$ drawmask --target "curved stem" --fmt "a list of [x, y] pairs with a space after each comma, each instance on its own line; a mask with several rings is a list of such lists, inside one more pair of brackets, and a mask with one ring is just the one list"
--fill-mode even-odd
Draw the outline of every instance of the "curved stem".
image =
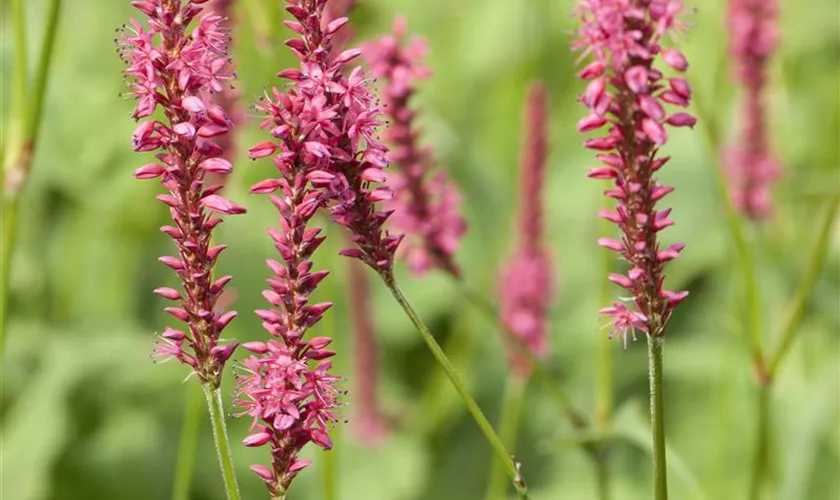
[[32, 90], [32, 100], [28, 104], [25, 122], [25, 141], [35, 144], [38, 140], [45, 96], [54, 48], [62, 0], [51, 0], [47, 14], [46, 28], [42, 43], [38, 66]]
[[770, 410], [769, 405], [770, 393], [772, 386], [768, 384], [759, 386], [758, 397], [756, 435], [756, 440], [749, 498], [752, 500], [761, 500], [767, 473], [768, 456], [770, 451], [769, 440], [769, 430]]
[[412, 307], [408, 300], [397, 285], [393, 275], [387, 272], [381, 272], [381, 276], [395, 299], [403, 309], [418, 331], [437, 361], [444, 370], [457, 391], [499, 460], [503, 465], [517, 492], [520, 499], [528, 499], [527, 486], [519, 471], [519, 466], [513, 460], [511, 456], [476, 402], [468, 392], [465, 385], [448, 358], [420, 317]]
[[197, 446], [201, 424], [202, 406], [202, 395], [195, 383], [186, 384], [186, 402], [183, 417], [178, 452], [175, 479], [173, 486], [172, 500], [189, 500]]
[[240, 500], [240, 496], [234, 466], [232, 459], [230, 445], [226, 427], [220, 388], [213, 388], [208, 384], [202, 384], [209, 411], [217, 453], [219, 460], [227, 498], [229, 500]]
[[[506, 386], [499, 427], [499, 435], [503, 442], [511, 449], [515, 449], [517, 434], [520, 423], [527, 386], [527, 380], [513, 374], [509, 378]], [[491, 464], [491, 474], [486, 495], [486, 500], [504, 500], [507, 487], [503, 465], [497, 460], [493, 460]]]
[[663, 351], [664, 338], [648, 336], [649, 369], [651, 426], [652, 432], [652, 460], [654, 491], [654, 500], [667, 500], [668, 496], [667, 489], [667, 473], [665, 439], [665, 433], [662, 373]]
[[804, 313], [806, 305], [812, 294], [818, 277], [825, 260], [826, 248], [840, 209], [840, 191], [836, 191], [832, 198], [816, 243], [813, 248], [805, 274], [798, 288], [789, 317], [782, 330], [781, 341], [776, 353], [772, 357], [768, 369], [768, 375], [772, 379], [781, 363], [789, 352], [796, 338]]

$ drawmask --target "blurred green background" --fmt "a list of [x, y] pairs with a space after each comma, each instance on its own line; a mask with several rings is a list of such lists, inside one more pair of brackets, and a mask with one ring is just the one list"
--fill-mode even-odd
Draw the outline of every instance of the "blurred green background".
[[[19, 237], [12, 267], [10, 323], [3, 369], [0, 445], [3, 500], [80, 499], [165, 499], [171, 494], [184, 403], [191, 384], [181, 383], [187, 371], [175, 363], [156, 365], [149, 358], [154, 337], [169, 321], [151, 290], [175, 279], [155, 258], [172, 250], [170, 241], [157, 230], [168, 214], [155, 199], [159, 184], [135, 181], [130, 173], [145, 160], [130, 149], [133, 124], [113, 40], [115, 29], [136, 14], [125, 0], [65, 1], [34, 171], [20, 206]], [[592, 415], [596, 364], [604, 270], [596, 240], [605, 228], [596, 219], [603, 187], [583, 175], [594, 160], [573, 125], [585, 113], [575, 97], [582, 90], [568, 46], [574, 2], [558, 0], [366, 0], [351, 15], [359, 42], [389, 30], [394, 14], [405, 13], [411, 31], [428, 38], [433, 72], [416, 101], [426, 141], [463, 189], [470, 229], [458, 258], [470, 285], [494, 300], [498, 267], [512, 247], [521, 110], [528, 81], [540, 77], [551, 89], [551, 153], [545, 192], [548, 235], [561, 282], [552, 321], [550, 367], [583, 410]], [[665, 242], [686, 242], [684, 257], [668, 266], [670, 288], [687, 287], [692, 295], [676, 312], [668, 334], [665, 369], [671, 498], [746, 498], [752, 456], [754, 417], [754, 386], [741, 320], [743, 286], [714, 182], [712, 156], [699, 130], [679, 129], [666, 148], [674, 158], [661, 178], [678, 189], [669, 199], [677, 225], [663, 234]], [[840, 13], [835, 0], [782, 1], [782, 45], [771, 67], [770, 105], [772, 142], [787, 169], [775, 192], [778, 207], [772, 220], [748, 227], [751, 246], [757, 256], [765, 341], [773, 345], [815, 240], [826, 197], [838, 186], [838, 77]], [[335, 452], [342, 500], [482, 499], [490, 468], [491, 451], [441, 375], [406, 318], [371, 274], [376, 329], [380, 340], [382, 405], [395, 424], [389, 440], [373, 449], [354, 439], [353, 422], [340, 426]], [[838, 353], [838, 239], [835, 227], [826, 264], [808, 307], [799, 340], [783, 368], [772, 397], [772, 482], [778, 499], [832, 499], [840, 493], [840, 357]], [[497, 421], [508, 368], [495, 324], [467, 303], [443, 275], [414, 278], [400, 268], [402, 287], [453, 357], [491, 421]], [[249, 215], [228, 218], [216, 237], [230, 246], [218, 267], [234, 276], [238, 317], [225, 335], [243, 341], [265, 337], [252, 310], [263, 306], [264, 259], [274, 253], [264, 230], [277, 222], [267, 199], [247, 195], [247, 186], [269, 173], [267, 162], [249, 163], [241, 153], [262, 139], [253, 118], [240, 130], [240, 160], [226, 192], [249, 209]], [[531, 383], [515, 453], [535, 499], [595, 499], [594, 473], [585, 455], [568, 441], [574, 433], [554, 402], [537, 383]], [[609, 448], [615, 499], [642, 499], [651, 497], [647, 451], [647, 359], [643, 341], [624, 349], [614, 342], [615, 426], [641, 442], [622, 441]], [[728, 138], [737, 127], [737, 92], [729, 79], [723, 0], [686, 1], [697, 10], [687, 17], [691, 30], [678, 41], [692, 63], [687, 77]], [[240, 0], [236, 2], [235, 51], [243, 99], [249, 101], [276, 82], [275, 73], [295, 62], [281, 44], [289, 34], [281, 24], [280, 0]], [[345, 259], [335, 256], [343, 236], [330, 226], [330, 244], [321, 251], [318, 264], [334, 270], [318, 293], [337, 306], [320, 328], [337, 339], [338, 373], [348, 377], [345, 416], [351, 417], [355, 403]], [[209, 425], [203, 422], [191, 497], [198, 500], [223, 498]], [[236, 420], [229, 426], [244, 499], [267, 497], [248, 465], [266, 461], [266, 450], [240, 447], [248, 422]], [[318, 456], [289, 492], [292, 499], [322, 498], [322, 457]], [[7, 123], [12, 44], [7, 2], [2, 3], [3, 124]], [[47, 1], [27, 0], [30, 61], [36, 61]]]

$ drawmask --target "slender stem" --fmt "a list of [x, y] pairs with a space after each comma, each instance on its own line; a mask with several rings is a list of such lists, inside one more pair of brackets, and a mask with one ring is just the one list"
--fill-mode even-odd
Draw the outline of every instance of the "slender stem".
[[228, 500], [240, 500], [240, 496], [234, 466], [232, 459], [230, 445], [226, 427], [220, 388], [213, 388], [208, 384], [203, 384], [203, 388], [209, 411], [217, 453], [219, 460], [226, 493]]
[[397, 285], [392, 274], [383, 271], [381, 275], [396, 301], [398, 302], [414, 325], [429, 348], [436, 360], [444, 370], [493, 450], [505, 469], [515, 488], [520, 499], [528, 499], [527, 486], [519, 471], [519, 466], [514, 461], [509, 453], [478, 405], [466, 389], [465, 385], [452, 364], [420, 317], [412, 307], [408, 300]]
[[61, 9], [62, 0], [51, 0], [47, 14], [46, 30], [44, 34], [38, 66], [31, 96], [32, 100], [28, 104], [26, 119], [25, 140], [33, 144], [37, 143], [39, 135], [44, 101], [49, 77], [56, 36]]
[[519, 336], [503, 323], [498, 321], [499, 317], [496, 306], [468, 287], [461, 280], [455, 280], [459, 290], [464, 297], [485, 313], [487, 317], [496, 323], [499, 323], [502, 329], [506, 334], [506, 339], [511, 346], [516, 349], [518, 354], [524, 357], [533, 369], [533, 377], [542, 384], [553, 396], [560, 406], [565, 412], [575, 428], [580, 429], [587, 427], [588, 421], [585, 415], [574, 406], [562, 385], [556, 380], [542, 361], [534, 355]]
[[0, 159], [3, 163], [0, 196], [0, 209], [2, 213], [3, 228], [2, 255], [0, 259], [0, 360], [4, 352], [9, 302], [9, 290], [12, 258], [15, 249], [17, 209], [20, 195], [29, 177], [34, 153], [40, 129], [44, 96], [46, 90], [61, 6], [61, 0], [51, 0], [48, 11], [45, 31], [33, 90], [31, 96], [31, 102], [27, 100], [27, 86], [26, 37], [25, 16], [21, 0], [13, 0], [12, 5], [15, 30], [15, 49], [13, 74], [13, 105], [12, 126], [22, 129], [23, 134], [19, 143], [9, 137], [9, 162], [4, 158]]
[[667, 500], [668, 496], [667, 489], [667, 471], [666, 458], [664, 413], [662, 371], [664, 338], [648, 336], [649, 369], [651, 425], [652, 429], [652, 458], [654, 493], [654, 500]]
[[190, 500], [191, 483], [194, 469], [196, 451], [201, 424], [202, 406], [202, 395], [196, 383], [186, 384], [186, 403], [183, 416], [176, 466], [176, 471], [172, 494], [172, 500]]
[[752, 500], [760, 500], [762, 497], [762, 493], [766, 480], [768, 466], [768, 457], [770, 452], [769, 433], [769, 428], [770, 412], [769, 403], [772, 384], [763, 384], [759, 386], [758, 395], [756, 437], [756, 442], [754, 452], [754, 457], [749, 499]]
[[776, 353], [772, 356], [768, 369], [768, 375], [772, 379], [781, 363], [789, 352], [796, 338], [804, 314], [805, 308], [814, 290], [816, 283], [825, 260], [826, 251], [840, 208], [840, 191], [836, 191], [831, 201], [816, 243], [813, 248], [805, 274], [798, 288], [790, 314], [782, 330], [781, 341]]
[[712, 116], [695, 96], [695, 110], [699, 120], [699, 127], [703, 130], [709, 154], [715, 166], [713, 169], [715, 184], [726, 213], [727, 226], [735, 246], [740, 266], [744, 274], [745, 296], [746, 306], [744, 310], [746, 324], [752, 359], [755, 367], [761, 373], [765, 368], [764, 352], [762, 346], [758, 289], [756, 280], [754, 259], [750, 244], [747, 238], [743, 222], [729, 196], [724, 166], [721, 159], [721, 148], [720, 133]]
[[[13, 38], [12, 71], [12, 86], [10, 107], [9, 126], [3, 133], [4, 147], [7, 147], [12, 154], [17, 154], [16, 150], [19, 146], [20, 137], [23, 133], [24, 125], [24, 118], [26, 107], [26, 77], [29, 71], [27, 63], [26, 50], [26, 11], [23, 7], [23, 0], [11, 0], [11, 5]], [[5, 157], [2, 162], [5, 166]]]
[[591, 455], [596, 472], [596, 477], [598, 496], [598, 500], [610, 500], [610, 473], [607, 460], [604, 451], [604, 445], [599, 446], [591, 446]]
[[[515, 449], [516, 440], [521, 418], [528, 380], [511, 373], [506, 386], [499, 427], [499, 436], [509, 449]], [[486, 500], [503, 500], [506, 495], [507, 485], [504, 467], [499, 461], [494, 459], [491, 464], [491, 475], [486, 494]]]
[[[324, 500], [336, 500], [338, 496], [337, 493], [338, 489], [337, 480], [337, 468], [335, 450], [329, 450], [321, 452], [323, 466], [322, 471], [323, 477], [322, 477]], [[338, 428], [336, 427], [331, 433], [334, 438]]]

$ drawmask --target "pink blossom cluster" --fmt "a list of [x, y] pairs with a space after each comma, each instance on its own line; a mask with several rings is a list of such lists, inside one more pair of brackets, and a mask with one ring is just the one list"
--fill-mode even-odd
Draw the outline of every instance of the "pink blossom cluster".
[[578, 75], [589, 83], [580, 100], [591, 112], [577, 124], [579, 132], [588, 132], [607, 127], [607, 134], [586, 140], [585, 146], [595, 151], [602, 165], [589, 171], [589, 177], [613, 181], [614, 186], [604, 194], [616, 201], [616, 210], [602, 210], [600, 216], [618, 226], [622, 235], [620, 240], [601, 238], [598, 244], [620, 254], [630, 267], [628, 274], [611, 274], [609, 279], [632, 294], [627, 300], [633, 308], [619, 302], [601, 311], [612, 318], [614, 333], [626, 338], [638, 329], [653, 337], [661, 337], [674, 308], [687, 297], [688, 292], [667, 290], [663, 287], [665, 263], [676, 258], [685, 246], [680, 243], [661, 249], [658, 232], [674, 224], [668, 208], [658, 208], [657, 204], [674, 189], [660, 184], [653, 175], [670, 160], [658, 152], [668, 139], [667, 127], [693, 127], [696, 119], [686, 112], [666, 113], [666, 105], [686, 108], [690, 102], [691, 90], [686, 80], [680, 77], [667, 78], [655, 64], [658, 60], [680, 73], [689, 66], [683, 54], [674, 49], [661, 47], [662, 37], [682, 27], [678, 17], [683, 9], [682, 0], [580, 0], [578, 12], [581, 24], [574, 47], [591, 61]]
[[381, 123], [379, 110], [361, 67], [356, 67], [345, 76], [345, 66], [361, 54], [361, 49], [349, 49], [333, 54], [332, 39], [347, 22], [348, 18], [338, 18], [327, 24], [322, 21], [326, 0], [286, 0], [289, 5], [286, 9], [296, 20], [285, 23], [302, 38], [286, 40], [287, 44], [300, 61], [300, 68], [282, 70], [277, 76], [293, 81], [293, 87], [284, 93], [275, 88], [257, 107], [268, 116], [261, 127], [270, 131], [273, 139], [259, 144], [251, 149], [251, 158], [274, 156], [274, 163], [294, 163], [305, 168], [309, 182], [325, 195], [333, 221], [349, 229], [355, 248], [343, 250], [342, 255], [358, 258], [379, 272], [391, 273], [394, 255], [402, 237], [390, 234], [382, 227], [392, 212], [381, 210], [376, 204], [393, 198], [393, 192], [381, 184], [385, 179], [384, 169], [388, 164], [388, 149], [376, 136], [377, 128]]
[[736, 143], [730, 146], [725, 156], [731, 184], [731, 197], [736, 207], [752, 219], [760, 219], [769, 216], [772, 210], [770, 184], [779, 177], [782, 167], [777, 158], [771, 153], [767, 133], [767, 115], [764, 92], [767, 84], [767, 64], [778, 44], [779, 37], [777, 0], [730, 0], [729, 5], [730, 50], [735, 64], [735, 72], [744, 89], [741, 133]]
[[328, 450], [332, 445], [327, 431], [335, 419], [333, 411], [339, 405], [335, 384], [339, 379], [332, 375], [328, 336], [305, 340], [306, 331], [319, 320], [330, 304], [309, 305], [309, 296], [327, 271], [312, 272], [311, 255], [326, 237], [307, 225], [319, 209], [328, 209], [334, 221], [350, 229], [355, 246], [341, 253], [361, 260], [381, 273], [391, 274], [393, 256], [401, 240], [381, 229], [390, 213], [379, 210], [376, 204], [391, 197], [390, 190], [377, 185], [384, 180], [383, 168], [387, 166], [387, 149], [374, 136], [380, 115], [360, 67], [345, 73], [346, 65], [361, 54], [359, 49], [333, 50], [332, 41], [348, 18], [337, 18], [328, 23], [324, 19], [325, 0], [288, 0], [286, 9], [295, 19], [284, 24], [301, 37], [285, 41], [300, 61], [299, 68], [283, 70], [277, 75], [293, 82], [285, 92], [275, 88], [256, 105], [265, 118], [261, 126], [273, 137], [251, 148], [251, 159], [271, 157], [279, 176], [256, 183], [251, 192], [266, 194], [281, 192], [270, 197], [280, 214], [280, 229], [269, 231], [283, 262], [268, 262], [274, 274], [264, 295], [275, 309], [258, 311], [265, 328], [273, 338], [266, 343], [250, 343], [243, 346], [255, 354], [244, 362], [245, 372], [239, 382], [237, 405], [254, 418], [253, 433], [244, 441], [247, 446], [271, 445], [272, 466], [254, 465], [253, 470], [264, 479], [272, 494], [283, 494], [296, 474], [310, 463], [298, 454], [309, 441]]
[[407, 27], [403, 17], [398, 17], [394, 23], [393, 33], [364, 46], [365, 56], [375, 77], [383, 79], [386, 84], [382, 92], [385, 110], [391, 125], [384, 131], [384, 139], [392, 145], [391, 160], [400, 170], [387, 173], [387, 184], [396, 194], [386, 205], [395, 212], [390, 222], [395, 231], [405, 234], [407, 238], [400, 253], [406, 258], [412, 271], [420, 276], [433, 267], [437, 267], [455, 276], [460, 274], [454, 255], [467, 228], [466, 223], [460, 212], [461, 195], [444, 171], [432, 172], [434, 162], [430, 150], [419, 145], [415, 120], [416, 114], [409, 104], [416, 91], [417, 81], [429, 76], [431, 72], [422, 64], [427, 52], [426, 40], [415, 38], [406, 44]]
[[[500, 313], [503, 324], [536, 356], [542, 358], [548, 354], [546, 318], [553, 294], [554, 273], [550, 258], [543, 244], [543, 204], [541, 198], [544, 184], [547, 155], [546, 90], [543, 84], [534, 82], [529, 89], [524, 114], [525, 139], [520, 167], [520, 204], [518, 225], [519, 235], [518, 248], [504, 268], [500, 282]], [[529, 376], [531, 368], [528, 361], [512, 347], [507, 350], [514, 371], [522, 377]]]
[[[140, 179], [160, 178], [168, 193], [158, 196], [158, 200], [169, 206], [174, 225], [160, 228], [176, 243], [178, 255], [161, 257], [160, 261], [175, 271], [181, 281], [182, 290], [165, 287], [156, 289], [155, 293], [178, 304], [165, 310], [188, 326], [186, 331], [165, 328], [155, 353], [166, 359], [174, 358], [192, 367], [202, 382], [218, 387], [225, 362], [231, 357], [237, 343], [223, 344], [220, 337], [222, 331], [237, 314], [233, 311], [224, 313], [218, 310], [218, 300], [231, 277], [213, 278], [213, 267], [225, 246], [211, 246], [211, 232], [222, 220], [213, 214], [240, 214], [246, 212], [243, 208], [217, 194], [221, 186], [206, 185], [206, 176], [213, 174], [227, 175], [233, 167], [224, 157], [225, 151], [214, 141], [230, 132], [231, 122], [224, 109], [213, 103], [213, 95], [224, 90], [232, 75], [227, 71], [229, 34], [218, 15], [203, 12], [204, 1], [144, 0], [132, 4], [148, 17], [147, 28], [135, 20], [122, 30], [119, 42], [121, 57], [127, 62], [126, 77], [138, 102], [132, 116], [140, 122], [133, 136], [134, 150], [140, 152], [157, 151], [155, 161], [137, 169], [134, 176]], [[162, 110], [163, 119], [150, 118], [158, 107]]]

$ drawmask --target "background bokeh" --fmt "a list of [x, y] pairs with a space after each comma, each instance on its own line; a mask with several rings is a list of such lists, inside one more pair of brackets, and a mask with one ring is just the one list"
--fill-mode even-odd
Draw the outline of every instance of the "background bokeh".
[[[154, 334], [169, 322], [151, 289], [175, 280], [155, 259], [172, 245], [158, 230], [168, 213], [155, 199], [159, 184], [135, 181], [130, 173], [145, 161], [129, 147], [133, 124], [113, 40], [115, 29], [134, 15], [127, 0], [65, 0], [34, 172], [20, 207], [20, 231], [13, 265], [10, 327], [3, 368], [0, 437], [2, 500], [161, 499], [170, 497], [184, 403], [194, 384], [181, 383], [187, 371], [175, 363], [156, 365], [149, 359]], [[548, 237], [561, 282], [552, 317], [550, 367], [581, 407], [591, 414], [599, 332], [604, 259], [594, 240], [605, 230], [596, 217], [603, 186], [583, 174], [593, 162], [573, 124], [585, 113], [576, 100], [581, 87], [568, 46], [574, 2], [559, 0], [366, 0], [351, 16], [361, 42], [388, 30], [394, 14], [405, 13], [411, 30], [429, 39], [434, 77], [425, 82], [417, 102], [426, 141], [463, 189], [470, 230], [458, 257], [470, 286], [494, 300], [498, 267], [512, 246], [521, 110], [528, 81], [541, 77], [550, 87], [551, 152], [545, 194]], [[674, 158], [661, 176], [678, 190], [669, 198], [677, 224], [662, 237], [688, 244], [682, 258], [668, 266], [670, 288], [689, 288], [691, 296], [676, 312], [668, 334], [665, 369], [672, 498], [745, 499], [753, 451], [754, 387], [741, 321], [742, 284], [713, 179], [712, 155], [699, 132], [679, 128], [666, 148]], [[787, 168], [777, 189], [775, 217], [748, 229], [752, 247], [757, 254], [764, 338], [773, 344], [812, 247], [828, 194], [838, 187], [838, 77], [840, 13], [835, 0], [784, 1], [782, 7], [782, 46], [771, 67], [770, 105], [772, 142]], [[371, 274], [374, 318], [381, 349], [381, 396], [395, 429], [386, 443], [372, 449], [354, 438], [352, 423], [340, 426], [336, 451], [342, 500], [482, 499], [490, 468], [491, 451], [439, 372], [406, 318]], [[773, 481], [780, 499], [831, 499], [840, 493], [840, 357], [838, 353], [838, 238], [835, 230], [826, 265], [808, 306], [799, 341], [783, 368], [772, 398]], [[399, 269], [407, 294], [454, 358], [488, 417], [496, 422], [508, 368], [495, 324], [464, 300], [449, 280], [439, 274], [416, 279]], [[248, 196], [246, 187], [269, 172], [268, 162], [249, 163], [241, 153], [261, 139], [252, 118], [240, 131], [240, 158], [226, 192], [249, 209], [248, 216], [230, 217], [218, 232], [218, 241], [231, 244], [219, 266], [232, 275], [239, 317], [225, 333], [242, 341], [264, 337], [252, 310], [263, 305], [264, 259], [274, 252], [264, 230], [276, 221], [266, 198]], [[585, 454], [569, 443], [573, 430], [542, 387], [531, 383], [516, 450], [535, 499], [595, 499], [594, 474]], [[647, 450], [647, 369], [644, 342], [623, 347], [613, 344], [617, 427], [629, 438], [610, 447], [615, 499], [649, 499], [650, 477]], [[690, 59], [689, 81], [729, 138], [737, 125], [737, 92], [730, 81], [722, 0], [686, 1], [698, 9], [686, 19], [692, 29], [678, 41]], [[237, 0], [235, 50], [243, 99], [250, 100], [276, 81], [274, 73], [294, 63], [285, 47], [279, 0]], [[334, 270], [318, 293], [337, 305], [320, 330], [336, 337], [338, 373], [348, 377], [345, 413], [350, 418], [355, 404], [345, 259], [335, 256], [344, 236], [333, 227], [317, 264]], [[208, 424], [203, 424], [193, 484], [193, 499], [208, 500], [224, 497]], [[265, 498], [262, 486], [247, 465], [265, 460], [265, 449], [250, 450], [236, 444], [245, 436], [247, 421], [234, 421], [230, 428], [244, 498]], [[321, 456], [300, 476], [290, 494], [293, 499], [321, 498]], [[2, 2], [3, 124], [7, 120], [11, 41], [8, 5]], [[32, 61], [36, 59], [46, 1], [26, 0]]]

